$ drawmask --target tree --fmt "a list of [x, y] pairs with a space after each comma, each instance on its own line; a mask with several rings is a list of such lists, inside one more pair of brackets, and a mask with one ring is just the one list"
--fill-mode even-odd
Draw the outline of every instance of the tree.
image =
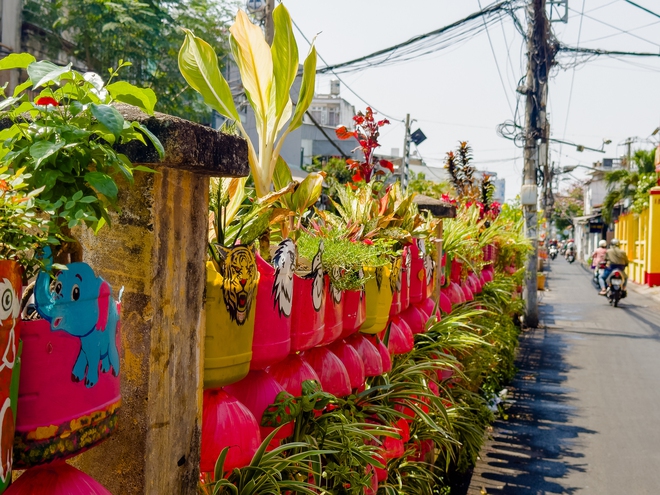
[[413, 192], [425, 195], [437, 199], [441, 199], [442, 196], [450, 191], [451, 187], [448, 182], [441, 182], [439, 183], [426, 179], [426, 175], [423, 172], [417, 173], [410, 171], [410, 180], [408, 184], [408, 188], [409, 192]]
[[556, 193], [554, 208], [552, 215], [552, 219], [558, 231], [562, 232], [569, 227], [574, 225], [572, 220], [576, 217], [583, 215], [584, 210], [583, 187], [581, 183], [574, 183], [569, 186], [569, 190], [565, 193]]
[[159, 97], [157, 110], [204, 123], [210, 123], [210, 111], [196, 92], [189, 88], [178, 69], [177, 54], [183, 38], [181, 27], [191, 29], [210, 43], [221, 60], [228, 54], [228, 24], [236, 8], [235, 0], [27, 0], [24, 9], [24, 20], [44, 29], [42, 43], [48, 56], [55, 59], [62, 51], [71, 62], [83, 69], [105, 74], [108, 68], [117, 66], [120, 59], [131, 62], [132, 66], [123, 73], [123, 77], [134, 83], [153, 89]]
[[649, 190], [655, 185], [655, 149], [650, 150], [638, 150], [633, 154], [630, 167], [608, 172], [604, 175], [608, 189], [608, 193], [604, 199], [602, 211], [604, 219], [608, 223], [612, 221], [613, 208], [619, 203], [627, 199], [631, 199], [633, 206], [633, 211], [639, 212], [648, 207]]

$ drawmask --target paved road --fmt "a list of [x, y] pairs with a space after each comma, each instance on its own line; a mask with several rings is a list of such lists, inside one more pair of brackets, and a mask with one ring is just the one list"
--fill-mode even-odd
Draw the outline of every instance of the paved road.
[[522, 337], [517, 376], [512, 385], [514, 404], [509, 411], [509, 420], [498, 422], [476, 468], [469, 491], [469, 495], [490, 494], [523, 495], [547, 494], [622, 495], [660, 494], [660, 306], [656, 300], [631, 291], [619, 308], [611, 308], [604, 297], [598, 295], [587, 272], [579, 266], [558, 259], [552, 262], [546, 292], [542, 293], [541, 305], [542, 327], [528, 332]]

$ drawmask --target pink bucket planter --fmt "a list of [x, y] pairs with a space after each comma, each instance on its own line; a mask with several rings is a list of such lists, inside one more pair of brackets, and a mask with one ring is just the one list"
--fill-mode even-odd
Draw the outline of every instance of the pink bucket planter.
[[334, 288], [326, 275], [326, 291], [325, 314], [324, 329], [323, 338], [319, 344], [321, 346], [329, 344], [339, 339], [343, 331], [343, 323], [344, 292]]
[[400, 305], [399, 312], [405, 311], [410, 305], [410, 290], [412, 267], [412, 255], [410, 245], [403, 248], [403, 256], [401, 274]]
[[293, 273], [296, 257], [295, 246], [291, 240], [287, 239], [278, 245], [274, 255], [272, 265], [256, 254], [256, 264], [260, 275], [257, 288], [254, 333], [252, 348], [252, 360], [250, 364], [250, 370], [261, 370], [286, 358], [291, 349], [291, 332], [294, 282]]
[[383, 365], [381, 355], [377, 347], [363, 334], [356, 334], [347, 339], [347, 343], [355, 349], [364, 363], [364, 368], [365, 376], [367, 377], [380, 376], [383, 372]]
[[452, 303], [450, 299], [447, 294], [448, 289], [442, 288], [440, 292], [439, 305], [440, 309], [443, 313], [447, 314], [451, 313], [452, 309]]
[[34, 495], [38, 494], [59, 495], [112, 495], [109, 491], [90, 476], [72, 466], [60, 461], [33, 468], [25, 472], [5, 491], [5, 495]]
[[426, 252], [423, 239], [414, 239], [412, 244], [408, 245], [411, 260], [409, 276], [409, 298], [412, 305], [420, 302], [426, 297], [427, 285], [425, 261]]
[[321, 380], [313, 368], [297, 354], [291, 354], [284, 360], [270, 367], [266, 370], [268, 374], [274, 378], [286, 391], [296, 397], [302, 396], [302, 385], [304, 381], [313, 380], [320, 384]]
[[425, 327], [428, 317], [424, 312], [415, 305], [412, 305], [398, 316], [407, 323], [413, 334], [423, 333], [425, 331]]
[[343, 292], [343, 311], [342, 315], [343, 327], [340, 338], [345, 338], [357, 332], [366, 319], [366, 298], [363, 290], [351, 290]]
[[339, 397], [348, 396], [351, 392], [351, 382], [349, 374], [346, 368], [340, 359], [326, 347], [318, 347], [309, 350], [302, 354], [301, 358], [312, 367], [319, 377], [321, 386], [324, 391]]

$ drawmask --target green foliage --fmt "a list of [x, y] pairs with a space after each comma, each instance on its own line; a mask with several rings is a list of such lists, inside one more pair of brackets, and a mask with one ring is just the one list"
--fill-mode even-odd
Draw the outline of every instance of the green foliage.
[[25, 168], [10, 172], [8, 165], [0, 165], [0, 260], [14, 260], [23, 265], [27, 276], [31, 276], [35, 268], [40, 267], [40, 262], [33, 256], [38, 249], [50, 243], [56, 244], [57, 240], [47, 235], [50, 229], [49, 220], [38, 214], [35, 203], [35, 199], [44, 189], [30, 190], [26, 181], [30, 179], [30, 175], [25, 173]]
[[446, 194], [450, 191], [451, 187], [447, 182], [438, 183], [427, 179], [425, 174], [421, 172], [417, 174], [411, 171], [411, 176], [408, 185], [408, 191], [414, 193], [425, 195], [440, 200], [444, 194]]
[[308, 169], [310, 171], [325, 173], [328, 181], [331, 182], [331, 190], [340, 185], [351, 183], [352, 181], [353, 172], [349, 169], [345, 159], [337, 157], [332, 157], [325, 161], [321, 161], [319, 157], [314, 157], [312, 164]]
[[182, 0], [175, 2], [164, 0], [143, 1], [129, 0], [50, 0], [26, 0], [24, 11], [25, 20], [43, 29], [39, 34], [47, 55], [54, 60], [61, 56], [94, 72], [101, 73], [105, 68], [118, 66], [121, 58], [133, 63], [124, 76], [129, 82], [146, 86], [162, 97], [157, 110], [203, 123], [210, 123], [210, 112], [196, 93], [188, 88], [178, 69], [176, 55], [180, 40], [179, 27], [191, 29], [208, 41], [221, 59], [228, 54], [227, 24], [236, 6], [235, 0]]
[[134, 166], [125, 155], [115, 149], [116, 145], [138, 141], [146, 145], [148, 141], [162, 156], [163, 148], [157, 138], [140, 123], [125, 121], [122, 115], [112, 106], [113, 102], [129, 102], [139, 105], [144, 112], [152, 113], [155, 96], [151, 90], [143, 89], [124, 83], [120, 86], [109, 84], [127, 64], [122, 62], [117, 69], [112, 70], [107, 84], [98, 74], [90, 73], [82, 74], [69, 66], [61, 67], [46, 61], [37, 62], [28, 54], [24, 59], [14, 58], [13, 67], [25, 66], [29, 79], [1, 102], [2, 116], [11, 120], [14, 125], [0, 132], [4, 142], [0, 152], [0, 163], [7, 164], [13, 169], [24, 168], [29, 175], [25, 178], [28, 189], [41, 192], [33, 198], [37, 209], [51, 216], [51, 235], [61, 235], [61, 229], [70, 229], [81, 223], [97, 230], [110, 221], [109, 210], [116, 209], [118, 190], [116, 179], [121, 178], [132, 183], [134, 171], [150, 171], [142, 166]]
[[566, 193], [556, 193], [555, 200], [554, 209], [552, 213], [552, 219], [558, 231], [560, 232], [573, 225], [573, 218], [583, 215], [584, 202], [582, 184], [575, 183], [571, 185]]

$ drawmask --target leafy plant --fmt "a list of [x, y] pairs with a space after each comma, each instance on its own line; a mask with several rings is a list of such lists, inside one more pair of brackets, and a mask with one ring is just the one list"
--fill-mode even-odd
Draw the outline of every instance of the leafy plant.
[[298, 101], [294, 110], [290, 95], [291, 88], [298, 72], [298, 48], [293, 32], [291, 19], [285, 7], [280, 4], [273, 10], [273, 20], [275, 27], [273, 46], [269, 47], [260, 28], [252, 23], [244, 12], [239, 10], [235, 23], [230, 27], [232, 52], [239, 69], [246, 96], [255, 115], [259, 141], [256, 145], [252, 143], [240, 120], [229, 85], [220, 72], [216, 55], [212, 47], [188, 30], [179, 54], [179, 69], [190, 86], [201, 94], [207, 104], [222, 115], [235, 122], [242, 136], [248, 140], [248, 156], [257, 196], [262, 197], [269, 193], [282, 146], [288, 134], [302, 125], [303, 116], [310, 104], [314, 93], [317, 52], [313, 45], [303, 65], [302, 83]]
[[366, 107], [366, 112], [359, 111], [353, 118], [356, 130], [350, 131], [345, 126], [341, 126], [336, 129], [336, 134], [339, 139], [345, 140], [353, 138], [357, 140], [359, 144], [358, 149], [362, 150], [363, 157], [362, 161], [347, 159], [346, 162], [348, 168], [355, 173], [352, 178], [354, 182], [364, 181], [368, 183], [376, 177], [384, 178], [388, 171], [392, 174], [394, 169], [392, 163], [384, 159], [377, 160], [375, 156], [375, 151], [381, 145], [377, 142], [380, 134], [380, 128], [390, 123], [386, 118], [378, 121], [374, 118], [375, 113], [370, 107]]
[[38, 214], [35, 204], [35, 198], [42, 192], [43, 188], [29, 191], [27, 181], [30, 177], [23, 168], [10, 172], [8, 165], [0, 165], [0, 259], [17, 261], [24, 267], [27, 276], [30, 276], [36, 267], [40, 266], [40, 261], [34, 255], [39, 248], [50, 243], [56, 244], [57, 240], [48, 236], [50, 228], [48, 219]]
[[458, 197], [462, 202], [475, 201], [480, 197], [480, 191], [475, 178], [476, 168], [471, 164], [472, 158], [472, 150], [468, 143], [465, 141], [460, 143], [455, 152], [449, 151], [446, 156], [445, 167], [449, 173], [452, 184]]
[[[37, 62], [30, 54], [12, 54], [1, 61], [0, 69], [25, 68], [29, 79], [17, 87], [13, 95], [5, 98], [0, 104], [2, 116], [10, 119], [14, 125], [0, 132], [0, 137], [4, 142], [0, 152], [0, 163], [7, 164], [14, 169], [23, 168], [29, 175], [26, 181], [28, 189], [41, 191], [34, 199], [37, 209], [51, 216], [51, 234], [67, 236], [68, 230], [79, 224], [85, 224], [97, 231], [106, 223], [110, 223], [109, 210], [115, 209], [119, 190], [116, 181], [119, 177], [131, 183], [135, 171], [152, 171], [144, 166], [134, 166], [126, 156], [115, 149], [116, 145], [138, 141], [146, 145], [148, 140], [162, 157], [164, 151], [160, 142], [148, 129], [138, 122], [128, 122], [111, 103], [120, 102], [132, 104], [151, 114], [157, 98], [150, 89], [141, 89], [123, 81], [111, 82], [128, 63], [121, 63], [117, 69], [111, 70], [107, 84], [97, 73], [82, 74], [69, 66], [61, 67], [46, 61]], [[38, 91], [36, 98], [30, 96]]]

